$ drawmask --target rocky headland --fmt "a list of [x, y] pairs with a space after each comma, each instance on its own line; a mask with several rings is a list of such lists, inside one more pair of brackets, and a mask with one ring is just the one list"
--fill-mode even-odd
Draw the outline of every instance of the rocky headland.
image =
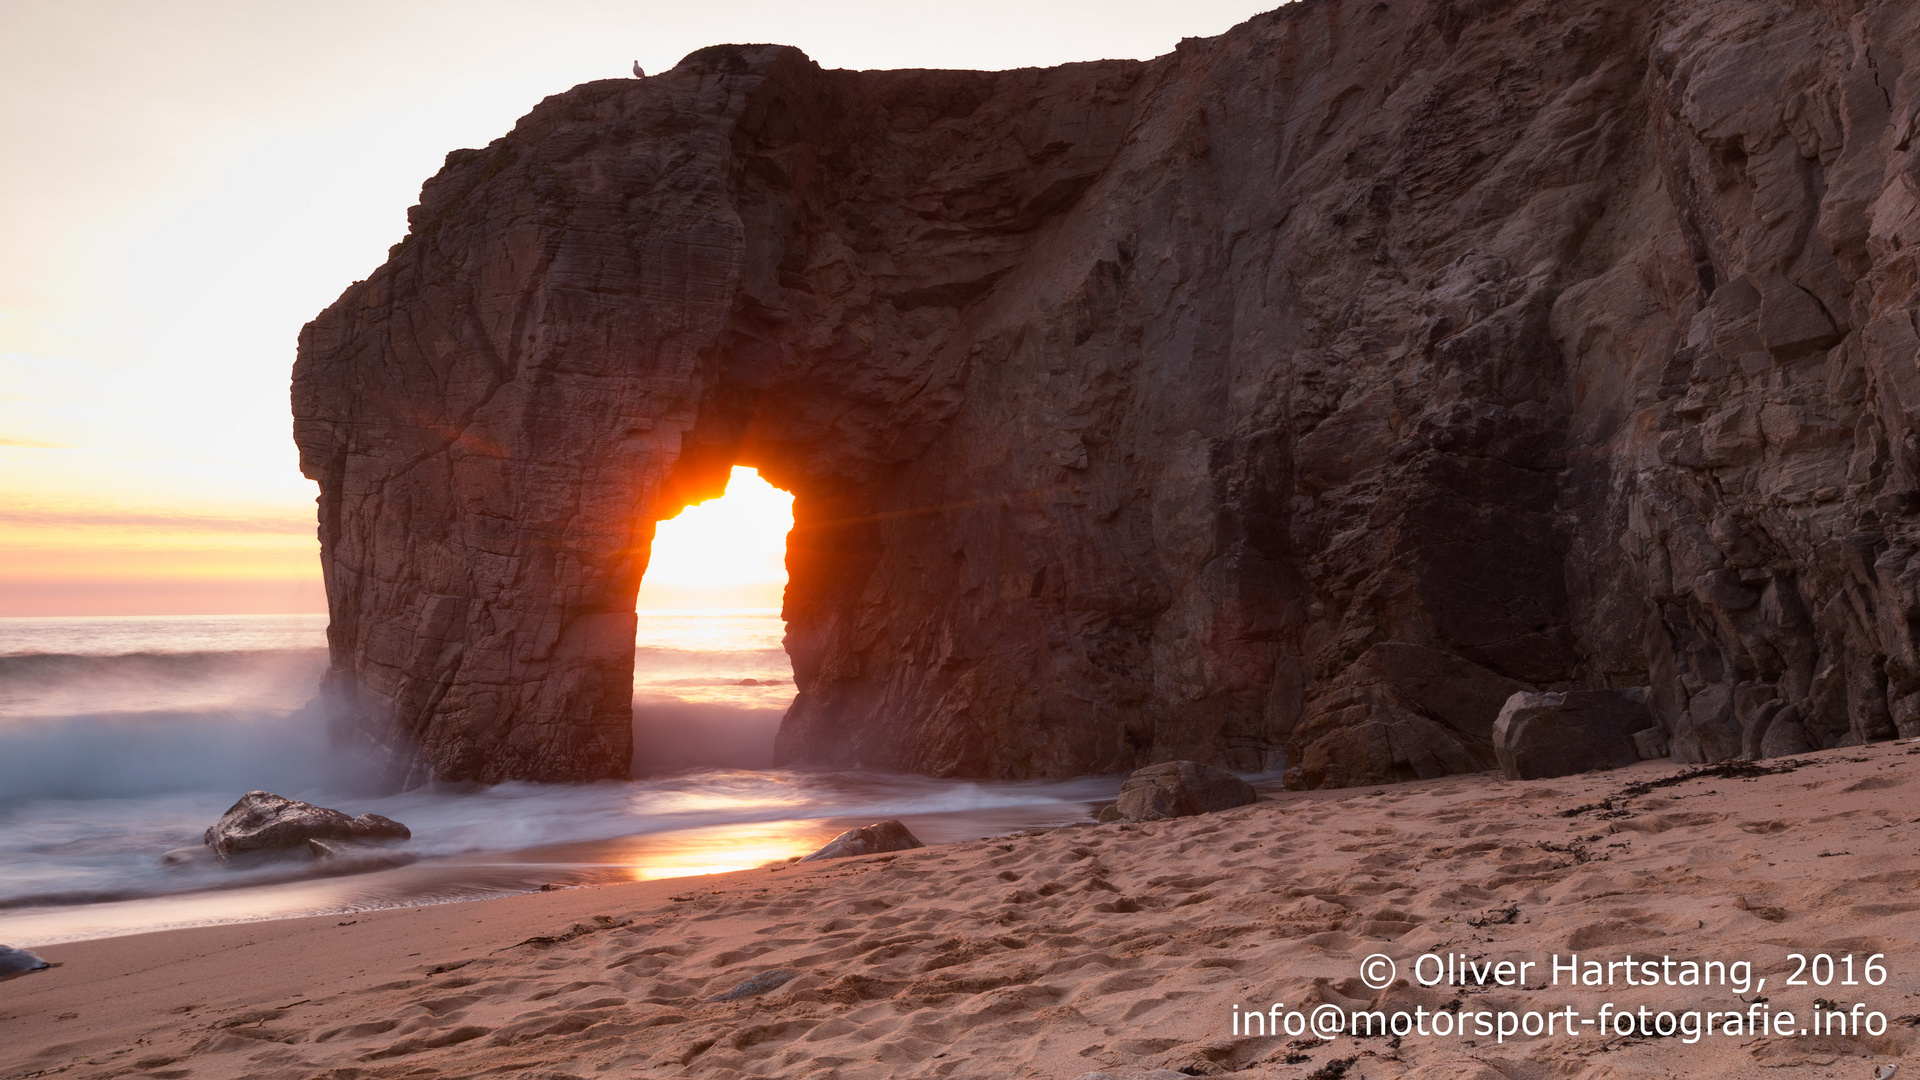
[[303, 471], [318, 482], [332, 658], [324, 695], [393, 781], [609, 778], [628, 770], [635, 597], [655, 524], [748, 464], [797, 494], [785, 616], [799, 694], [778, 737], [782, 759], [1005, 778], [1119, 770], [1180, 757], [1246, 770], [1288, 762], [1297, 787], [1354, 785], [1491, 768], [1494, 720], [1511, 694], [1642, 687], [1662, 741], [1682, 762], [1796, 753], [1919, 731], [1920, 249], [1920, 7], [1892, 0], [1303, 0], [1157, 59], [998, 72], [823, 70], [792, 47], [717, 45], [652, 78], [588, 83], [544, 101], [500, 141], [447, 156], [386, 263], [303, 330], [292, 392]]

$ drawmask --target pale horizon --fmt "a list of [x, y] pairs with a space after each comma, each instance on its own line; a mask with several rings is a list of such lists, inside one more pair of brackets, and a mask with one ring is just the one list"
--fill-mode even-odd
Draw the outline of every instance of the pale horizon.
[[[589, 80], [626, 78], [634, 61], [657, 73], [703, 45], [751, 40], [794, 44], [827, 68], [1001, 68], [1165, 55], [1184, 37], [1217, 35], [1275, 3], [1211, 0], [1170, 10], [1159, 4], [977, 4], [964, 9], [860, 3], [617, 4], [594, 0], [558, 4], [426, 2], [397, 8], [361, 1], [300, 10], [212, 0], [161, 6], [85, 1], [12, 3], [0, 11], [0, 133], [20, 164], [0, 175], [0, 387], [0, 615], [323, 612], [313, 501], [317, 488], [298, 473], [286, 392], [298, 331], [354, 281], [368, 276], [405, 232], [405, 212], [450, 150], [486, 145], [545, 97]], [[754, 595], [780, 603], [772, 578]]]

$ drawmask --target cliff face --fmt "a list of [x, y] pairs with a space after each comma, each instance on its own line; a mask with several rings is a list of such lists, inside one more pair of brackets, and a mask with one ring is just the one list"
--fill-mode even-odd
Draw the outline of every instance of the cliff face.
[[789, 47], [716, 46], [649, 80], [589, 83], [547, 100], [488, 149], [456, 152], [424, 189], [407, 239], [302, 333], [293, 402], [304, 472], [318, 481], [334, 663], [324, 691], [401, 780], [616, 777], [627, 770], [634, 600], [655, 523], [748, 463], [797, 495], [786, 614], [799, 694], [778, 738], [783, 759], [986, 776], [1065, 775], [1186, 757], [1246, 769], [1288, 760], [1300, 785], [1365, 783], [1489, 767], [1489, 725], [1513, 689], [1647, 685], [1681, 759], [1787, 752], [1920, 730], [1919, 328], [1920, 216], [1920, 13], [1901, 1], [1306, 0], [1155, 60], [993, 73], [823, 71]]

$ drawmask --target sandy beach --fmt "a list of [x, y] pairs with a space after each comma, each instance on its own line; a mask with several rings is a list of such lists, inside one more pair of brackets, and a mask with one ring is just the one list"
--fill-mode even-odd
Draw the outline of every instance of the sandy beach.
[[[1890, 742], [1759, 763], [1687, 769], [1663, 762], [1556, 781], [1508, 782], [1491, 773], [1385, 787], [1288, 794], [1225, 813], [1158, 823], [1077, 826], [875, 857], [353, 915], [210, 927], [44, 947], [57, 968], [0, 983], [0, 1077], [308, 1078], [694, 1076], [1079, 1078], [1089, 1073], [1395, 1078], [1870, 1076], [1904, 1058], [1920, 1019], [1914, 911], [1920, 910], [1920, 857], [1911, 835], [1920, 747]], [[1330, 1006], [1417, 1026], [1406, 1034], [1316, 1038], [1303, 1027]], [[1712, 1035], [1601, 1033], [1624, 1012], [1654, 1019], [1663, 1011]], [[1487, 975], [1490, 985], [1427, 985], [1448, 957]], [[1397, 975], [1383, 991], [1366, 986], [1366, 958], [1392, 959]], [[1519, 1028], [1552, 1014], [1554, 1035], [1501, 1034], [1505, 1015]], [[1528, 963], [1524, 985], [1498, 986], [1497, 962]], [[1680, 985], [1688, 960], [1719, 976], [1714, 985]], [[768, 972], [768, 992], [713, 1000]], [[1576, 985], [1597, 960], [1612, 985]]]

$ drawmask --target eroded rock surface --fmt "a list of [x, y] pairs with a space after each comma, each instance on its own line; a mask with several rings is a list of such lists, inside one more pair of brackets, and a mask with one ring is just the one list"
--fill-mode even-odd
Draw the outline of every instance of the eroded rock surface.
[[378, 814], [348, 815], [340, 811], [255, 790], [241, 797], [203, 836], [204, 844], [222, 859], [246, 853], [304, 849], [317, 858], [366, 854], [366, 844], [411, 839], [411, 831], [404, 825]]
[[1156, 764], [1135, 771], [1124, 781], [1113, 809], [1118, 818], [1130, 821], [1153, 821], [1220, 811], [1252, 803], [1258, 796], [1250, 784], [1226, 770], [1194, 761], [1175, 761]]
[[805, 862], [915, 849], [926, 846], [898, 819], [889, 819], [868, 826], [844, 832], [816, 851], [797, 860]]
[[1661, 740], [1642, 737], [1657, 730], [1648, 706], [1649, 694], [1642, 688], [1545, 693], [1518, 692], [1506, 702], [1494, 724], [1492, 733], [1495, 751], [1505, 777], [1514, 780], [1550, 778], [1627, 766], [1654, 755]]
[[716, 46], [651, 79], [592, 82], [544, 101], [501, 141], [448, 155], [388, 261], [303, 331], [293, 401], [304, 472], [318, 481], [333, 660], [325, 696], [398, 782], [616, 777], [628, 769], [634, 598], [655, 523], [748, 463], [797, 494], [786, 615], [799, 693], [777, 744], [783, 760], [1004, 777], [1117, 771], [1182, 757], [1245, 770], [1289, 762], [1300, 786], [1366, 783], [1491, 767], [1493, 717], [1511, 692], [1650, 685], [1658, 728], [1683, 760], [1855, 743], [1920, 728], [1920, 540], [1914, 524], [1920, 452], [1920, 144], [1915, 4], [1757, 0], [1304, 0], [1154, 60], [1002, 72], [826, 72], [789, 47]]

